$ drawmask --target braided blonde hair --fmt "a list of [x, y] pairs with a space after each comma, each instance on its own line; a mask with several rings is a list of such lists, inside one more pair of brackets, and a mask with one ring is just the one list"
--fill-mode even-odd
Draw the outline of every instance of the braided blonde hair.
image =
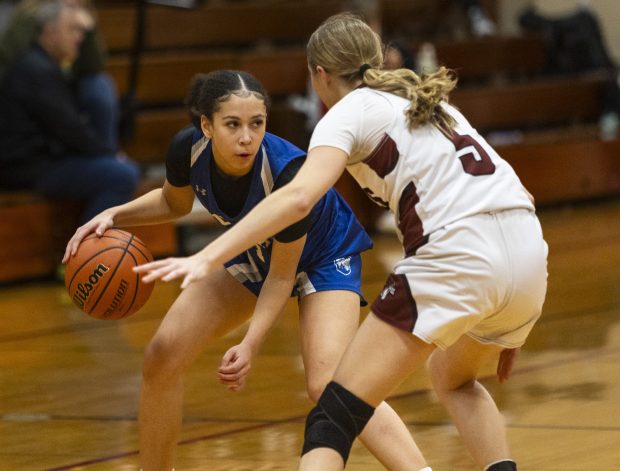
[[336, 75], [347, 82], [354, 82], [360, 80], [370, 88], [391, 93], [408, 100], [410, 104], [406, 111], [406, 118], [410, 129], [430, 124], [435, 126], [444, 132], [450, 134], [455, 122], [451, 115], [440, 105], [442, 101], [448, 101], [449, 93], [455, 88], [457, 81], [453, 71], [442, 67], [434, 73], [422, 76], [409, 69], [382, 70], [383, 58], [383, 46], [378, 35], [358, 17], [349, 13], [341, 13], [328, 18], [310, 37], [307, 47], [308, 64], [312, 69], [320, 65], [328, 72]]

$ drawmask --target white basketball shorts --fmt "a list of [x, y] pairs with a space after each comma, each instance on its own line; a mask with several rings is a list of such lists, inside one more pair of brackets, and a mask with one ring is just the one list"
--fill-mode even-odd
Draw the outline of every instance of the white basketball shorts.
[[427, 243], [419, 248], [414, 256], [408, 257], [398, 262], [380, 294], [371, 307], [373, 313], [390, 324], [409, 331], [427, 343], [433, 343], [444, 350], [465, 334], [483, 343], [491, 343], [507, 348], [518, 347], [522, 345], [540, 315], [546, 292], [548, 247], [543, 238], [540, 224], [534, 212], [522, 208], [498, 212], [480, 214], [454, 222], [431, 234]]

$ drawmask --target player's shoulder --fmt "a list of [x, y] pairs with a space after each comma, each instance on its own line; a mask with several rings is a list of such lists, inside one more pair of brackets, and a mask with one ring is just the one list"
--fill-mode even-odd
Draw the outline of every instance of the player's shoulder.
[[179, 159], [183, 160], [189, 158], [194, 140], [197, 130], [192, 124], [178, 131], [170, 141], [167, 151], [167, 160], [172, 159], [176, 160]]
[[197, 133], [197, 129], [192, 125], [188, 125], [177, 132], [173, 138], [171, 143], [183, 143], [192, 142], [192, 141]]
[[395, 109], [393, 97], [389, 93], [367, 87], [363, 87], [352, 91], [335, 104], [328, 112], [326, 116], [332, 115], [337, 117], [346, 121], [353, 120], [363, 120], [376, 114], [386, 117], [394, 113]]
[[263, 144], [267, 150], [267, 153], [272, 155], [293, 157], [305, 155], [307, 153], [294, 144], [274, 134], [267, 132], [264, 137]]
[[188, 125], [177, 132], [172, 139], [169, 146], [169, 151], [174, 152], [183, 150], [187, 153], [191, 148], [192, 144], [197, 131], [193, 125]]

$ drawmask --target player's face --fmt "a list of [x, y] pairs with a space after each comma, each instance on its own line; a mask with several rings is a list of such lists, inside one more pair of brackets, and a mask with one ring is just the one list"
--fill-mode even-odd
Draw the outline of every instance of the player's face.
[[250, 93], [246, 96], [231, 95], [229, 99], [220, 104], [220, 109], [214, 113], [212, 122], [202, 115], [201, 122], [202, 130], [206, 137], [211, 139], [213, 153], [216, 164], [221, 171], [232, 176], [243, 176], [251, 171], [256, 156], [266, 131], [266, 107], [264, 101]]

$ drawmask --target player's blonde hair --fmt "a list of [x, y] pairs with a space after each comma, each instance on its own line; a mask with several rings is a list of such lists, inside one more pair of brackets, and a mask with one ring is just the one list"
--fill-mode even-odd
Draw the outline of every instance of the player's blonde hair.
[[313, 70], [318, 66], [348, 82], [362, 81], [368, 87], [397, 95], [408, 100], [410, 104], [405, 113], [409, 128], [415, 128], [428, 124], [432, 124], [441, 130], [449, 133], [456, 123], [441, 105], [441, 101], [447, 101], [449, 93], [454, 89], [457, 81], [452, 71], [442, 67], [436, 73], [420, 76], [410, 69], [382, 70], [383, 58], [383, 47], [379, 36], [365, 23], [358, 17], [349, 13], [341, 13], [328, 18], [311, 36], [307, 45], [307, 55], [309, 67]]

